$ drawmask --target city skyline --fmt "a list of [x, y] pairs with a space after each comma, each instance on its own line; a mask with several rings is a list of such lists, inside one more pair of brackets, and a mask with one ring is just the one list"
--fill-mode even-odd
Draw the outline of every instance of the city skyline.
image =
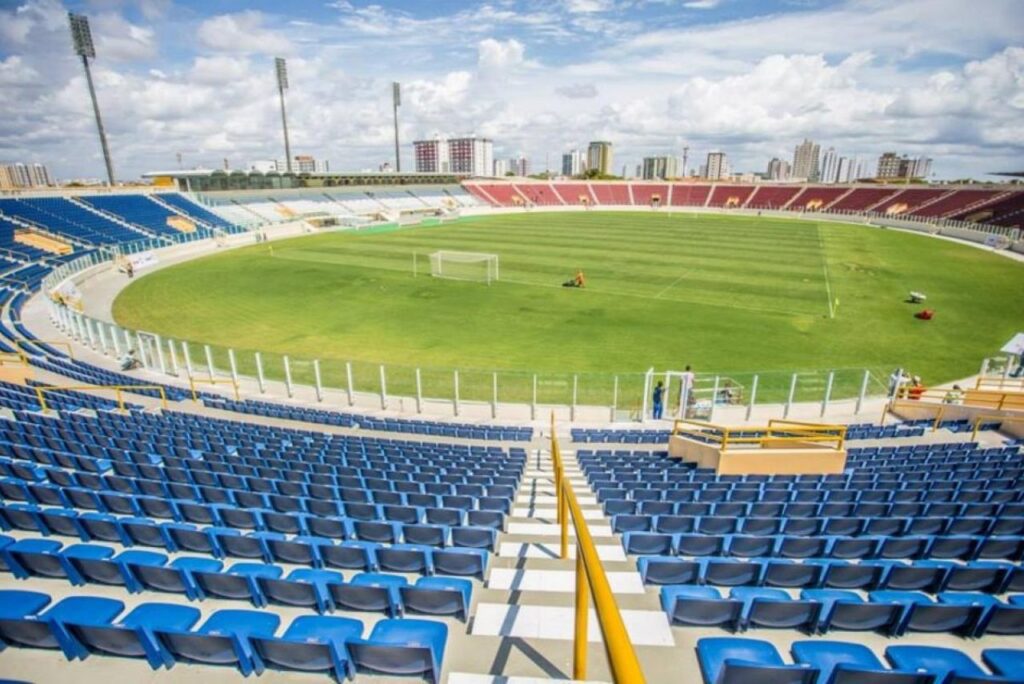
[[[727, 150], [733, 169], [762, 170], [768, 159], [789, 157], [793, 141], [808, 137], [871, 159], [889, 150], [937, 159], [936, 178], [985, 177], [986, 172], [1012, 169], [1024, 150], [1021, 104], [1024, 98], [1024, 31], [1019, 2], [986, 0], [970, 5], [952, 0], [909, 0], [896, 4], [873, 0], [718, 0], [695, 2], [668, 0], [493, 0], [487, 3], [337, 2], [285, 6], [267, 1], [203, 3], [193, 0], [19, 0], [0, 3], [0, 85], [9, 104], [0, 133], [0, 158], [45, 160], [57, 177], [99, 176], [103, 168], [81, 70], [70, 47], [66, 11], [89, 14], [96, 47], [94, 76], [118, 176], [130, 180], [152, 169], [173, 168], [179, 152], [186, 167], [218, 168], [225, 157], [238, 169], [250, 160], [281, 157], [274, 56], [289, 59], [288, 116], [294, 145], [347, 170], [372, 169], [393, 157], [392, 82], [402, 82], [401, 141], [472, 132], [495, 141], [495, 158], [528, 157], [537, 171], [561, 166], [546, 154], [584, 148], [591, 139], [615, 142], [615, 168], [635, 168], [645, 157], [677, 155], [688, 145], [695, 161], [713, 150]], [[412, 169], [412, 149], [402, 144], [402, 159]]]

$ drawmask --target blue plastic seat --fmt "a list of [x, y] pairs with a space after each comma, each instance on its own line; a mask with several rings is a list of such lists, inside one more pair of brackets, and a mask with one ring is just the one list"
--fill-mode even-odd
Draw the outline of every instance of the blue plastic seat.
[[433, 572], [439, 574], [466, 576], [476, 576], [483, 579], [489, 562], [489, 555], [487, 551], [482, 549], [455, 547], [457, 548], [436, 549], [432, 550], [430, 557]]
[[450, 577], [423, 577], [418, 579], [414, 586], [400, 586], [399, 591], [403, 611], [436, 615], [453, 615], [466, 622], [472, 594], [472, 583], [468, 580]]
[[483, 549], [494, 551], [497, 539], [497, 530], [502, 526], [482, 526], [470, 524], [451, 528], [450, 533], [452, 545], [456, 547]]
[[975, 606], [981, 606], [983, 611], [971, 636], [979, 637], [985, 634], [1016, 635], [1024, 635], [1024, 606], [1004, 603], [988, 594], [978, 593], [962, 593], [944, 592], [938, 596], [939, 602], [943, 604]]
[[347, 642], [362, 635], [363, 623], [356, 619], [324, 616], [300, 616], [295, 619], [281, 636], [251, 636], [249, 640], [252, 647], [251, 654], [254, 672], [261, 675], [266, 667], [307, 672], [332, 672], [337, 682], [354, 676], [354, 670], [348, 658], [346, 647]]
[[354, 541], [345, 541], [335, 545], [325, 546], [319, 550], [324, 567], [344, 569], [370, 571], [376, 570], [378, 566], [376, 553], [381, 547], [379, 543]]
[[[11, 609], [11, 616], [0, 619], [0, 643], [24, 647], [62, 650], [69, 659], [85, 656], [82, 648], [68, 634], [64, 626], [65, 622], [99, 625], [108, 624], [124, 610], [124, 603], [114, 599], [84, 596], [71, 596], [60, 601], [41, 613], [16, 615], [21, 609]], [[30, 599], [36, 604], [39, 599]], [[5, 615], [9, 612], [5, 610], [1, 614]]]
[[896, 634], [903, 612], [902, 606], [895, 604], [865, 602], [859, 594], [852, 591], [829, 589], [810, 589], [802, 591], [800, 595], [802, 599], [814, 601], [821, 604], [821, 610], [819, 614], [818, 633], [824, 633], [833, 629], [857, 631], [878, 631], [888, 634]]
[[408, 585], [408, 581], [402, 576], [373, 573], [362, 573], [353, 577], [349, 582], [328, 584], [327, 588], [331, 601], [336, 605], [350, 610], [374, 612], [384, 612], [395, 617], [400, 615], [401, 599], [399, 589]]
[[816, 587], [820, 585], [824, 570], [824, 566], [816, 564], [797, 562], [785, 559], [774, 559], [766, 562], [761, 582], [766, 586], [794, 588]]
[[719, 586], [754, 586], [759, 585], [764, 568], [764, 562], [729, 558], [708, 557], [699, 559], [701, 570], [701, 579], [703, 583]]
[[697, 645], [698, 658], [705, 684], [749, 684], [754, 681], [760, 684], [815, 684], [819, 674], [817, 668], [801, 665], [787, 665], [772, 644], [761, 640], [727, 637], [710, 637], [698, 640]]
[[165, 566], [157, 566], [145, 564], [136, 564], [130, 561], [125, 563], [126, 570], [131, 576], [138, 587], [148, 590], [182, 594], [193, 600], [201, 598], [201, 593], [195, 582], [193, 572], [219, 573], [223, 566], [220, 561], [210, 558], [178, 557]]
[[65, 621], [64, 625], [69, 635], [84, 651], [123, 657], [146, 658], [153, 670], [165, 665], [169, 665], [174, 661], [153, 636], [155, 630], [181, 631], [190, 629], [200, 618], [200, 611], [194, 607], [160, 603], [146, 603], [135, 608], [115, 624], [80, 623], [70, 620]]
[[446, 625], [439, 622], [411, 619], [392, 620], [379, 621], [366, 639], [358, 638], [350, 640], [347, 645], [352, 661], [357, 667], [380, 673], [402, 675], [421, 674], [433, 684], [439, 684], [448, 630]]
[[623, 536], [623, 546], [627, 554], [638, 555], [669, 555], [673, 553], [675, 548], [673, 535], [647, 532], [626, 532]]
[[938, 604], [925, 595], [917, 592], [891, 591], [882, 590], [869, 593], [869, 601], [877, 603], [894, 603], [903, 606], [903, 614], [897, 634], [902, 634], [908, 631], [935, 632], [948, 632], [966, 636], [973, 634], [984, 611], [984, 607], [977, 605]]
[[860, 644], [843, 642], [817, 641], [800, 641], [792, 644], [791, 651], [794, 661], [817, 669], [820, 673], [818, 681], [821, 684], [934, 684], [935, 680], [934, 674], [922, 673], [899, 672], [888, 669], [869, 648]]
[[935, 681], [947, 684], [958, 684], [979, 683], [985, 681], [1007, 681], [997, 678], [993, 678], [982, 670], [969, 656], [958, 650], [949, 648], [922, 646], [909, 646], [897, 645], [887, 647], [885, 653], [886, 658], [896, 670], [907, 672], [926, 672], [935, 676]]
[[220, 610], [211, 615], [199, 629], [194, 631], [161, 629], [153, 632], [162, 647], [176, 660], [190, 661], [214, 665], [228, 665], [237, 667], [244, 676], [248, 676], [254, 669], [250, 638], [272, 637], [281, 619], [274, 613], [246, 610]]
[[201, 598], [208, 596], [231, 600], [247, 600], [257, 607], [265, 605], [265, 599], [256, 580], [261, 577], [279, 578], [283, 573], [281, 567], [259, 563], [237, 563], [226, 570], [218, 572], [192, 571], [192, 577]]
[[395, 572], [425, 574], [433, 574], [432, 554], [433, 548], [425, 545], [403, 543], [380, 547], [376, 553], [379, 569]]
[[306, 568], [296, 568], [286, 578], [262, 577], [256, 578], [257, 584], [265, 600], [269, 603], [316, 609], [320, 613], [327, 613], [332, 607], [327, 585], [341, 583], [345, 580], [341, 572]]
[[1024, 649], [984, 649], [982, 653], [982, 659], [994, 673], [1014, 681], [1024, 681]]
[[700, 577], [700, 562], [669, 556], [642, 556], [637, 559], [638, 569], [645, 584], [673, 585], [686, 584], [696, 584]]
[[662, 606], [672, 623], [693, 626], [719, 626], [736, 632], [739, 628], [743, 602], [732, 598], [723, 598], [717, 589], [712, 587], [676, 585], [662, 587], [660, 593]]
[[816, 630], [821, 604], [810, 600], [793, 600], [785, 590], [759, 587], [735, 587], [730, 592], [730, 598], [743, 602], [743, 610], [741, 614], [741, 624], [744, 629], [752, 626], [773, 628], [796, 629], [812, 632]]

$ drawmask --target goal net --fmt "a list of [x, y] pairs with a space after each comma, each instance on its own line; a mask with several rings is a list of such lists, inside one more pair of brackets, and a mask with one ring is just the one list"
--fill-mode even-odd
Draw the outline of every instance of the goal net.
[[497, 254], [458, 251], [443, 250], [434, 252], [429, 255], [430, 269], [430, 275], [434, 277], [477, 282], [483, 282], [489, 284], [499, 279], [499, 260]]

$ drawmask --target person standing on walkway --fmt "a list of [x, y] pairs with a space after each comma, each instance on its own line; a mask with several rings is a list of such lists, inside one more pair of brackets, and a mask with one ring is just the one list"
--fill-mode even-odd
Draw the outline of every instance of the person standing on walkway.
[[653, 395], [652, 399], [653, 403], [653, 418], [657, 420], [661, 419], [663, 415], [663, 407], [664, 387], [662, 381], [658, 381], [653, 391]]

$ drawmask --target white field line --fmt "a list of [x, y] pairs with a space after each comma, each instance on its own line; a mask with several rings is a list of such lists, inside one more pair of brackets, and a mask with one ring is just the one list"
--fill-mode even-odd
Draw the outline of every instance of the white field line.
[[685, 277], [686, 273], [684, 272], [670, 284], [658, 292], [654, 297], [656, 299], [660, 298], [662, 294], [663, 294], [672, 288], [677, 284]]
[[830, 276], [827, 264], [827, 255], [825, 251], [819, 224], [815, 224], [822, 264], [826, 287], [826, 292], [828, 300], [829, 315], [830, 319], [835, 319], [835, 314], [830, 280]]

